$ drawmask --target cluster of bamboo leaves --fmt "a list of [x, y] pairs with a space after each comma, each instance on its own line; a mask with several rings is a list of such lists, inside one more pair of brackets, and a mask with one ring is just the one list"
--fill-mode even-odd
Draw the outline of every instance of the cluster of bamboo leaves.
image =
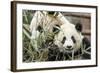
[[[26, 63], [31, 62], [42, 61], [46, 61], [48, 57], [48, 47], [49, 47], [51, 46], [47, 46], [45, 42], [46, 42], [47, 39], [53, 39], [53, 37], [51, 37], [55, 34], [49, 32], [45, 30], [44, 29], [43, 33], [40, 34], [39, 37], [33, 40], [31, 39], [31, 35], [29, 27], [30, 25], [30, 23], [34, 14], [34, 11], [28, 10], [23, 10], [23, 28], [22, 33], [23, 31], [23, 37], [22, 35], [23, 39], [23, 62], [28, 62]], [[38, 49], [40, 50], [37, 50]]]

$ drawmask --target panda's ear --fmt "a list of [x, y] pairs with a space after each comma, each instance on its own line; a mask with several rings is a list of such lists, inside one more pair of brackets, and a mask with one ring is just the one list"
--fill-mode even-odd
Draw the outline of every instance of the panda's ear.
[[55, 34], [59, 33], [60, 29], [59, 31], [60, 26], [56, 24], [54, 28], [53, 26], [53, 31]]
[[82, 24], [78, 23], [75, 25], [76, 30], [80, 32], [82, 31]]

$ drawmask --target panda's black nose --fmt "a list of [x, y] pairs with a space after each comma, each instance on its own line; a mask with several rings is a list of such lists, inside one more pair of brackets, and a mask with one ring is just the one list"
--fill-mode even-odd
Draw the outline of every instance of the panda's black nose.
[[68, 46], [66, 47], [68, 48], [72, 48], [72, 46], [70, 45]]

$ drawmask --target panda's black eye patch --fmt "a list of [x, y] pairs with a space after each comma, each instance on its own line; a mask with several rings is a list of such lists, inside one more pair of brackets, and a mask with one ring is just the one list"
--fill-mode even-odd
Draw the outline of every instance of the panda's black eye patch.
[[76, 41], [74, 36], [71, 37], [71, 38], [74, 43], [76, 43]]
[[63, 45], [65, 43], [66, 37], [64, 36], [62, 41], [61, 42]]

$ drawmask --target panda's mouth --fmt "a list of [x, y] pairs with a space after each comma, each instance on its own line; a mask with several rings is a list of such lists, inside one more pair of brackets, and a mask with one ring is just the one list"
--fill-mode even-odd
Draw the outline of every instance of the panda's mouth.
[[73, 51], [73, 48], [68, 49], [70, 48], [65, 48], [65, 51]]

